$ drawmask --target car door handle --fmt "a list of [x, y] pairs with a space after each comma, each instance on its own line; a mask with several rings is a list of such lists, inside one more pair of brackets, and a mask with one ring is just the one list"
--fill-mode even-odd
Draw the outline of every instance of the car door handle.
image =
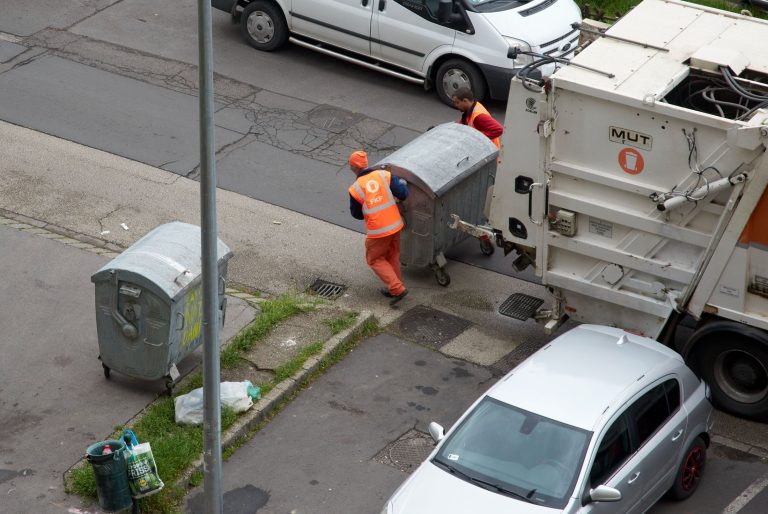
[[378, 7], [379, 12], [384, 11], [386, 4], [386, 0], [379, 0]]
[[685, 430], [681, 429], [677, 431], [671, 439], [671, 441], [676, 441], [683, 435], [684, 431]]
[[639, 477], [641, 473], [639, 472], [635, 472], [630, 479], [628, 479], [627, 483], [630, 484], [631, 484], [636, 481]]

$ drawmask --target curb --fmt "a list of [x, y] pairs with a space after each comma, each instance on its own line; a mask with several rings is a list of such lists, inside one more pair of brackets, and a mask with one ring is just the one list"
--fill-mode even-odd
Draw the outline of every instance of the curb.
[[52, 224], [38, 220], [0, 208], [0, 225], [12, 228], [51, 240], [113, 259], [126, 249], [115, 244]]
[[[255, 427], [266, 419], [294, 394], [312, 374], [318, 371], [324, 358], [334, 351], [340, 346], [350, 341], [364, 324], [376, 318], [371, 311], [362, 310], [353, 326], [343, 331], [326, 341], [321, 352], [307, 359], [299, 372], [276, 385], [272, 390], [258, 401], [253, 408], [242, 415], [235, 422], [221, 437], [221, 445], [223, 450], [232, 446], [241, 438], [245, 436]], [[204, 467], [204, 462], [202, 456], [189, 467], [173, 485], [187, 490], [190, 478]]]

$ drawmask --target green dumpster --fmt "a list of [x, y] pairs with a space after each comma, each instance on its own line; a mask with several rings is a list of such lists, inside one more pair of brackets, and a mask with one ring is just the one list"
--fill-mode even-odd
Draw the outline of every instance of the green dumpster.
[[[126, 509], [132, 507], [132, 500], [128, 482], [127, 467], [125, 458], [126, 446], [124, 442], [117, 440], [106, 440], [91, 445], [86, 449], [87, 460], [91, 463], [95, 477], [98, 498], [100, 506], [106, 511], [113, 512]], [[111, 448], [111, 453], [103, 454], [107, 444]]]

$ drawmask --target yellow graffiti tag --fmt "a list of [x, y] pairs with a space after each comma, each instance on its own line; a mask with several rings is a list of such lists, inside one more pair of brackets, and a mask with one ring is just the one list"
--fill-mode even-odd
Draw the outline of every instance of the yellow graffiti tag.
[[189, 295], [184, 311], [185, 326], [181, 344], [185, 348], [189, 347], [193, 342], [199, 338], [200, 334], [200, 327], [202, 320], [202, 300], [201, 287], [196, 287]]

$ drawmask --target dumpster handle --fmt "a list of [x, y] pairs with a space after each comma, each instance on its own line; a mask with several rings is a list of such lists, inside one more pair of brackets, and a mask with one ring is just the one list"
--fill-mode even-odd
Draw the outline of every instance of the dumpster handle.
[[456, 167], [458, 167], [464, 162], [469, 160], [470, 156], [468, 155], [466, 156], [456, 163]]
[[148, 340], [145, 338], [143, 342], [148, 345], [155, 347], [162, 347], [165, 343], [162, 342], [158, 343], [153, 343]]
[[185, 325], [185, 318], [183, 314], [179, 312], [177, 312], [177, 324], [178, 326], [178, 321], [180, 318], [181, 324], [176, 328], [177, 332], [179, 330], [183, 330]]
[[118, 296], [119, 292], [118, 287], [118, 279], [117, 274], [114, 274], [114, 292], [112, 296], [111, 314], [113, 318], [120, 326], [121, 331], [126, 338], [131, 339], [135, 339], [138, 335], [138, 331], [136, 327], [121, 315], [118, 309]]

